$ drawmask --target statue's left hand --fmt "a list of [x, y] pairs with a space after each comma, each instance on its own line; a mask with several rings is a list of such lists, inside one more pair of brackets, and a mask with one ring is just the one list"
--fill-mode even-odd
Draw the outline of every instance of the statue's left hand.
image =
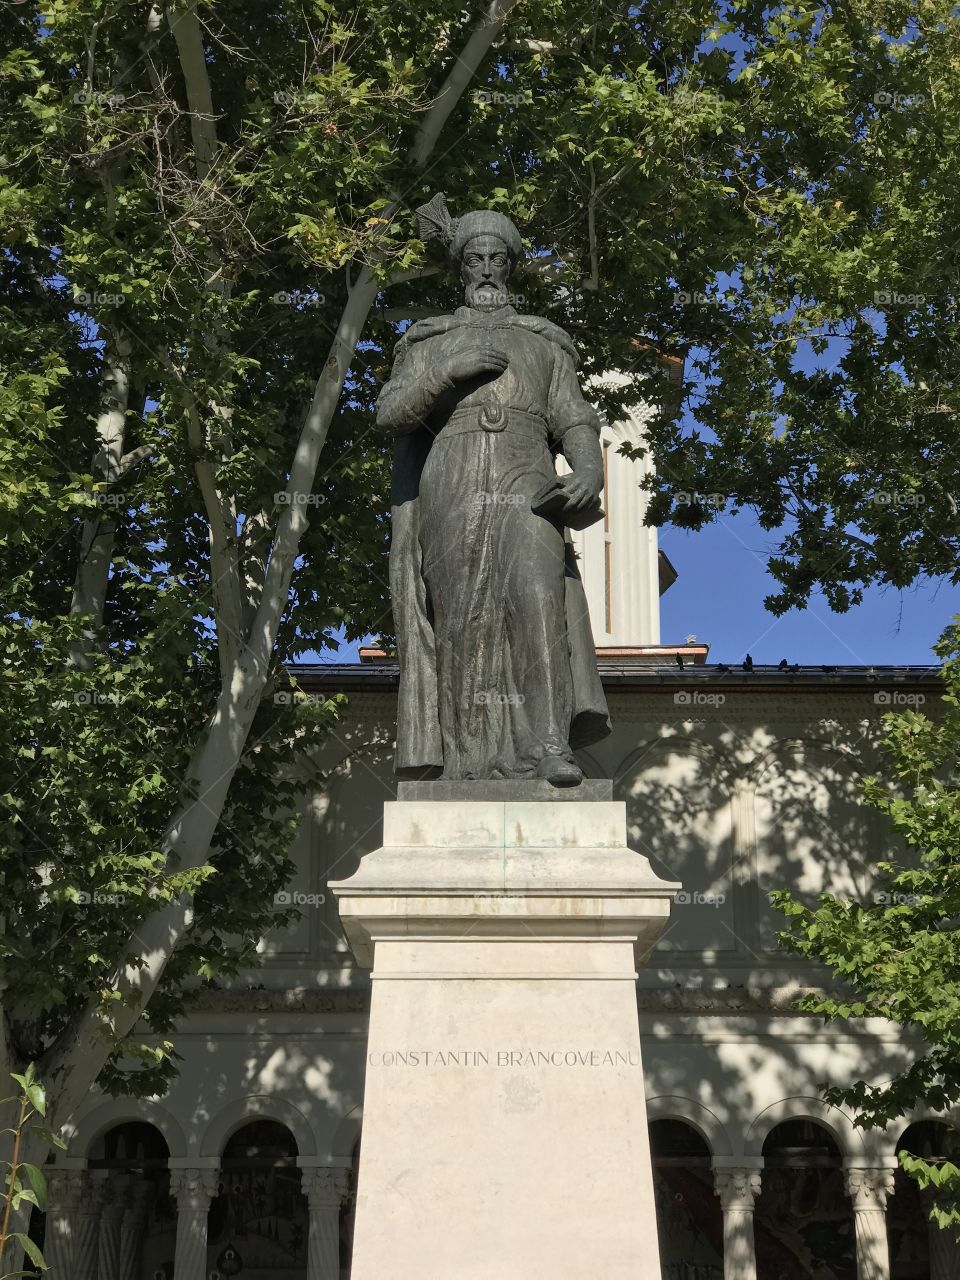
[[567, 494], [570, 510], [583, 510], [595, 503], [601, 494], [603, 486], [603, 478], [602, 473], [597, 473], [592, 470], [579, 470], [560, 478], [559, 482]]

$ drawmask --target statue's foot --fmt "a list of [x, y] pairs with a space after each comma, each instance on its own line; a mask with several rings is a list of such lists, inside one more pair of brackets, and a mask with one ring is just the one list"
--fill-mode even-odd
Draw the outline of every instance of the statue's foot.
[[541, 760], [537, 770], [538, 776], [558, 787], [579, 785], [583, 778], [582, 770], [575, 764], [559, 756], [548, 755]]

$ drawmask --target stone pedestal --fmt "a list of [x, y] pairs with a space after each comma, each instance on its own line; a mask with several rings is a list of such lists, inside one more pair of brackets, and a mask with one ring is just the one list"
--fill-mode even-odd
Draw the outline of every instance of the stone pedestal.
[[643, 857], [627, 848], [624, 803], [570, 800], [548, 800], [404, 801], [385, 804], [383, 847], [366, 856], [352, 879], [333, 885], [346, 934], [359, 962], [374, 969], [352, 1280], [539, 1280], [581, 1280], [585, 1276], [658, 1280], [660, 1272], [635, 991], [635, 971], [665, 925], [677, 886], [658, 880]]

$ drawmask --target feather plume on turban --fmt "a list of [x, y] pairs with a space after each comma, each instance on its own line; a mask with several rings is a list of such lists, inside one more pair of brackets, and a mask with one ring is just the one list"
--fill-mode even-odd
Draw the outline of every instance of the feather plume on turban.
[[468, 243], [478, 236], [491, 235], [501, 240], [505, 244], [513, 266], [522, 254], [522, 241], [517, 227], [506, 215], [490, 210], [476, 210], [457, 218], [451, 218], [444, 196], [441, 192], [416, 210], [420, 238], [426, 242], [436, 239], [445, 247], [452, 263], [457, 266]]

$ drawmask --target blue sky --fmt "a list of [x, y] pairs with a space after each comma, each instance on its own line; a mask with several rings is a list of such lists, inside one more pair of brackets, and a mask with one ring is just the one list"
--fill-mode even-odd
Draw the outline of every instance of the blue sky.
[[877, 663], [926, 664], [932, 661], [931, 646], [951, 617], [960, 611], [960, 588], [946, 583], [927, 583], [902, 592], [891, 589], [870, 589], [863, 604], [842, 615], [832, 613], [822, 597], [813, 597], [807, 611], [794, 610], [778, 619], [764, 609], [763, 599], [778, 588], [765, 566], [776, 535], [760, 528], [750, 512], [734, 516], [724, 514], [718, 522], [695, 533], [669, 527], [659, 530], [660, 544], [679, 573], [678, 580], [661, 599], [662, 642], [681, 642], [689, 633], [711, 645], [708, 662], [740, 662], [748, 651], [756, 662], [778, 662], [785, 657], [791, 662], [872, 664]]

